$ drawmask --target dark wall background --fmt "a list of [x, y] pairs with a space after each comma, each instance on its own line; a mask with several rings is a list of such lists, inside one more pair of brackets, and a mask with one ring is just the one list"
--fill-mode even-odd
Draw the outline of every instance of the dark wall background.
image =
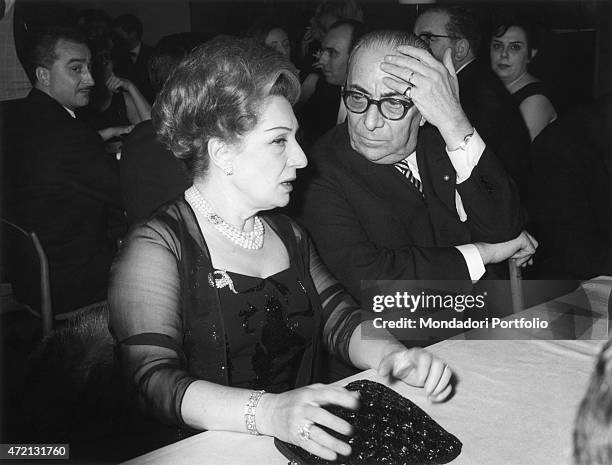
[[[533, 62], [531, 71], [545, 82], [551, 90], [556, 107], [562, 113], [571, 108], [589, 103], [605, 94], [612, 92], [612, 0], [537, 0], [495, 1], [473, 0], [462, 3], [474, 7], [485, 29], [489, 28], [499, 14], [504, 12], [525, 13], [540, 23], [544, 32], [539, 54]], [[276, 0], [222, 1], [192, 0], [16, 0], [21, 5], [36, 5], [41, 10], [37, 16], [42, 22], [58, 16], [66, 16], [64, 9], [102, 8], [113, 16], [126, 12], [135, 13], [144, 21], [144, 41], [153, 44], [166, 34], [189, 31], [212, 34], [222, 33], [243, 35], [257, 19], [268, 16], [285, 26], [290, 34], [296, 49], [318, 1]], [[401, 0], [410, 4], [400, 4], [398, 0], [359, 0], [368, 24], [373, 28], [400, 28], [411, 29], [417, 15], [426, 5], [413, 4], [416, 0]], [[488, 47], [485, 42], [481, 59], [488, 62]], [[439, 3], [453, 4], [458, 2], [449, 0], [439, 0]]]
[[[595, 98], [612, 91], [612, 55], [610, 48], [612, 37], [610, 26], [612, 18], [612, 2], [604, 0], [555, 0], [494, 2], [481, 0], [461, 3], [473, 7], [478, 14], [485, 30], [495, 22], [495, 18], [504, 13], [525, 13], [540, 25], [543, 33], [540, 50], [530, 70], [549, 85], [557, 109], [562, 113], [571, 108], [592, 102]], [[197, 32], [244, 34], [256, 19], [267, 15], [286, 27], [289, 31], [294, 44], [298, 44], [310, 17], [316, 8], [317, 2], [308, 2], [284, 0], [254, 1], [216, 1], [196, 0], [190, 2], [192, 30]], [[373, 28], [411, 28], [416, 17], [427, 5], [407, 4], [386, 0], [360, 1], [367, 23]], [[488, 46], [485, 38], [480, 59], [488, 62]], [[458, 2], [442, 0], [438, 3], [453, 4]]]

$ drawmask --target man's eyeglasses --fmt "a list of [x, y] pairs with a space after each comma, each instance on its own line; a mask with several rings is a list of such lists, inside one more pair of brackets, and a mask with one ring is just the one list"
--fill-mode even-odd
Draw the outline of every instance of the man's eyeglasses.
[[429, 44], [432, 42], [432, 38], [441, 38], [458, 39], [461, 37], [448, 35], [444, 35], [429, 33], [423, 33], [418, 35], [418, 37], [422, 39], [424, 41]]
[[413, 102], [396, 98], [389, 97], [378, 100], [370, 98], [361, 92], [349, 90], [342, 91], [342, 98], [347, 109], [353, 113], [361, 114], [366, 112], [369, 106], [373, 104], [377, 106], [379, 111], [384, 118], [391, 120], [399, 120], [405, 117], [409, 109], [413, 106]]
[[324, 55], [328, 54], [329, 58], [337, 58], [340, 54], [340, 52], [332, 48], [323, 48], [314, 52], [313, 56], [318, 62]]

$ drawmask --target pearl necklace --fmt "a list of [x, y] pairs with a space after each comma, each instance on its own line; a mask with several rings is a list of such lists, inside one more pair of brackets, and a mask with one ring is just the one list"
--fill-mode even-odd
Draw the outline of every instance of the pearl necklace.
[[264, 236], [265, 230], [263, 222], [259, 216], [254, 216], [254, 229], [250, 232], [244, 232], [232, 225], [228, 223], [216, 213], [194, 185], [185, 191], [185, 199], [194, 209], [202, 213], [206, 218], [218, 231], [235, 244], [243, 248], [250, 250], [257, 250], [262, 248], [264, 240]]

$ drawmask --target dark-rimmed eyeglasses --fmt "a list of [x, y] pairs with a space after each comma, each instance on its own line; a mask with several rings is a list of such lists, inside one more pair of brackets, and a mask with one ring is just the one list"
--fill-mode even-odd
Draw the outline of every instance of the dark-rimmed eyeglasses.
[[365, 113], [372, 104], [376, 105], [379, 111], [383, 117], [389, 120], [399, 120], [405, 117], [408, 111], [413, 105], [413, 101], [389, 97], [383, 98], [378, 100], [370, 98], [366, 95], [358, 91], [346, 90], [342, 92], [342, 98], [347, 109], [353, 113], [360, 114]]
[[459, 39], [459, 37], [457, 36], [447, 35], [443, 35], [431, 33], [423, 33], [418, 35], [418, 37], [430, 45], [432, 37], [433, 38], [444, 38], [455, 39]]

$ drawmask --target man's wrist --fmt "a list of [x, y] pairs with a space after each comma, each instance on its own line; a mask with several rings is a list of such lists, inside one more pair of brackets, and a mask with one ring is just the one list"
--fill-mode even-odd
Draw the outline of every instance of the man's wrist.
[[490, 259], [486, 243], [478, 242], [474, 243], [481, 257], [483, 264], [486, 265], [489, 263]]
[[450, 152], [454, 152], [460, 150], [464, 150], [464, 152], [467, 148], [467, 145], [472, 137], [475, 133], [475, 129], [472, 127], [470, 131], [466, 134], [461, 142], [455, 146], [448, 146], [447, 144], [447, 150]]
[[441, 134], [444, 139], [446, 146], [449, 151], [455, 150], [463, 144], [465, 143], [466, 136], [474, 134], [474, 127], [464, 115], [460, 122], [453, 124], [446, 128], [439, 128]]

